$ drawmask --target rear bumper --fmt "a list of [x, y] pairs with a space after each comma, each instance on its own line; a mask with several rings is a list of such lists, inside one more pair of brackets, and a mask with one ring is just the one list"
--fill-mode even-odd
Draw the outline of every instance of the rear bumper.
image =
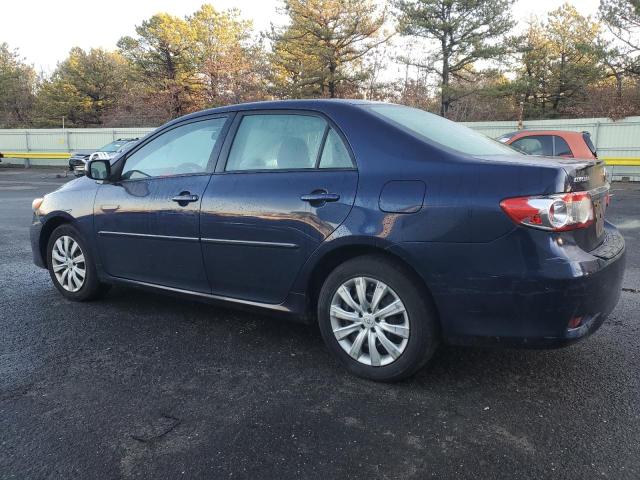
[[[527, 347], [558, 347], [574, 342], [596, 331], [615, 307], [619, 299], [625, 264], [624, 240], [616, 228], [608, 224], [606, 242], [592, 252], [586, 252], [570, 242], [564, 243], [561, 235], [553, 236], [519, 229], [497, 241], [486, 244], [461, 244], [436, 247], [426, 244], [412, 245], [411, 257], [430, 289], [439, 313], [444, 340], [452, 344], [498, 344]], [[569, 322], [578, 317], [583, 318], [577, 328], [569, 328]], [[454, 260], [456, 267], [450, 266]]]
[[[492, 328], [492, 322], [485, 319], [485, 331], [474, 328], [469, 331], [459, 330], [447, 336], [447, 341], [452, 344], [465, 345], [500, 345], [516, 347], [543, 348], [555, 348], [569, 345], [586, 337], [597, 331], [617, 304], [620, 296], [625, 260], [624, 249], [619, 255], [607, 262], [599, 271], [577, 278], [562, 280], [537, 279], [536, 281], [512, 285], [508, 294], [518, 301], [511, 303], [513, 316], [512, 321], [507, 328], [499, 319], [495, 333], [487, 329]], [[575, 318], [582, 318], [577, 328], [569, 328], [568, 323]], [[504, 319], [504, 310], [500, 318]]]

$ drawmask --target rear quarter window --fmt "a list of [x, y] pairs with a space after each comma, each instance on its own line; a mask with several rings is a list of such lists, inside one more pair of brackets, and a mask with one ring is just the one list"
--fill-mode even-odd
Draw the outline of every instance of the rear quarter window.
[[353, 164], [350, 156], [343, 142], [337, 133], [331, 128], [328, 133], [325, 142], [319, 165], [320, 168], [352, 168]]

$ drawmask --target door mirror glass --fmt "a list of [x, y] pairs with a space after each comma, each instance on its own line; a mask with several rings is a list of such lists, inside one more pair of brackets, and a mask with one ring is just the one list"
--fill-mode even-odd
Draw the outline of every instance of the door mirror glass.
[[92, 179], [97, 180], [105, 180], [109, 178], [110, 174], [110, 161], [105, 159], [93, 159], [88, 161], [85, 168], [85, 172], [86, 176]]

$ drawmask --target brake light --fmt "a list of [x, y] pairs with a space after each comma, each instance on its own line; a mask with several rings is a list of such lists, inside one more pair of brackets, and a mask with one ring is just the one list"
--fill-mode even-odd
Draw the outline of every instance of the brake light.
[[515, 223], [540, 229], [554, 231], [563, 231], [587, 227], [594, 221], [594, 210], [592, 201], [588, 192], [573, 192], [564, 194], [557, 194], [545, 196], [517, 197], [503, 200], [500, 205], [505, 212]]

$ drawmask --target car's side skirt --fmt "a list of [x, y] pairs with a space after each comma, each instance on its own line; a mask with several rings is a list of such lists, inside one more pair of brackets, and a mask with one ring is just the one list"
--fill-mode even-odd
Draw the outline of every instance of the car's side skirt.
[[306, 298], [303, 294], [290, 293], [287, 297], [285, 301], [279, 304], [272, 304], [211, 294], [172, 287], [157, 284], [118, 277], [108, 276], [107, 281], [156, 291], [162, 291], [170, 294], [194, 298], [209, 302], [229, 304], [239, 308], [249, 309], [254, 310], [258, 309], [274, 313], [284, 314], [293, 319], [308, 324], [310, 320], [306, 314]]

